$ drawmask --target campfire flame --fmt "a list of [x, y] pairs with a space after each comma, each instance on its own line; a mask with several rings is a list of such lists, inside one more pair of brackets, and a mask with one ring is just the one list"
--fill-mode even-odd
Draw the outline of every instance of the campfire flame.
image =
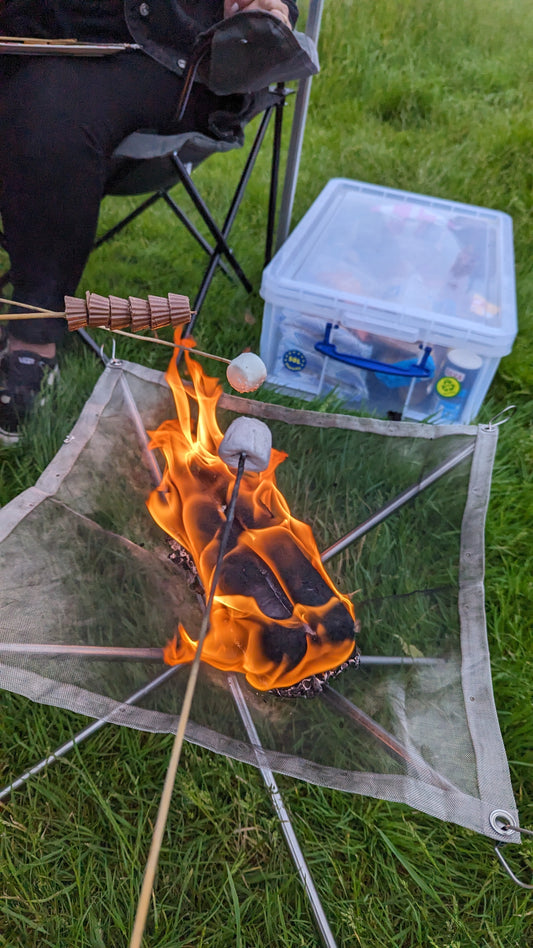
[[[241, 482], [230, 539], [223, 561], [210, 619], [210, 626], [202, 651], [202, 660], [219, 669], [244, 673], [249, 683], [259, 691], [290, 689], [305, 680], [324, 681], [336, 669], [356, 661], [354, 610], [350, 600], [337, 591], [324, 568], [310, 527], [292, 516], [287, 502], [276, 486], [275, 469], [288, 455], [273, 449], [268, 469], [259, 473], [245, 472]], [[187, 392], [178, 371], [176, 359], [172, 359], [166, 377], [175, 399], [178, 419], [165, 421], [151, 436], [150, 447], [161, 449], [166, 463], [161, 483], [148, 499], [150, 513], [163, 530], [191, 554], [207, 595], [210, 589], [228, 504], [235, 481], [235, 474], [216, 453], [223, 436], [216, 420], [216, 405], [222, 390], [217, 379], [207, 376], [199, 364], [186, 353], [186, 363], [194, 388]], [[169, 665], [193, 661], [197, 644], [180, 624], [176, 637], [164, 650], [164, 659]]]

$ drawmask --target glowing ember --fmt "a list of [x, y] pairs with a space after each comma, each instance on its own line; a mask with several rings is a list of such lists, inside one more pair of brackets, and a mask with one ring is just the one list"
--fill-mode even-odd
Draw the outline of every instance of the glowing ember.
[[[293, 517], [286, 501], [276, 486], [275, 470], [287, 455], [273, 449], [267, 470], [257, 473], [245, 472], [241, 483], [234, 521], [212, 609], [210, 627], [202, 652], [202, 660], [221, 670], [242, 672], [254, 689], [304, 693], [319, 690], [321, 682], [347, 662], [356, 662], [355, 625], [352, 603], [336, 589], [322, 566], [311, 528]], [[148, 499], [148, 507], [156, 522], [192, 555], [205, 590], [209, 590], [216, 563], [220, 536], [225, 520], [225, 512], [235, 481], [235, 474], [216, 453], [223, 436], [216, 419], [216, 404], [222, 391], [217, 379], [206, 376], [199, 365], [187, 353], [185, 357], [195, 391], [186, 392], [173, 358], [166, 376], [174, 395], [178, 418], [164, 422], [152, 435], [150, 447], [162, 450], [166, 463], [161, 485]], [[180, 624], [177, 636], [164, 651], [168, 665], [192, 661], [197, 644]], [[196, 405], [195, 422], [190, 408]]]

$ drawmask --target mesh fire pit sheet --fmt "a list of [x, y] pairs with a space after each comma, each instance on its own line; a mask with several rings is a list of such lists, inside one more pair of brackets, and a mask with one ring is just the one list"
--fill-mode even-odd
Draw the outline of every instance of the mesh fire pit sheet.
[[[397, 801], [499, 839], [488, 821], [493, 809], [505, 809], [517, 820], [506, 758], [493, 700], [483, 600], [483, 531], [498, 429], [426, 426], [291, 409], [224, 394], [216, 412], [223, 430], [237, 414], [255, 415], [270, 424], [274, 447], [289, 454], [277, 471], [278, 484], [296, 517], [311, 524], [321, 552], [469, 444], [473, 454], [328, 562], [326, 568], [342, 593], [352, 596], [360, 628], [361, 667], [348, 669], [320, 695], [311, 699], [288, 699], [254, 691], [240, 679], [268, 764], [276, 772], [340, 790]], [[140, 441], [136, 416], [149, 431], [176, 412], [162, 374], [125, 362], [105, 369], [68, 440], [35, 485], [0, 510], [0, 648], [10, 643], [41, 643], [159, 649], [172, 638], [180, 621], [194, 639], [201, 625], [202, 607], [186, 573], [169, 561], [166, 537], [151, 519], [144, 502], [153, 486]], [[172, 732], [176, 727], [189, 670], [185, 665], [140, 704], [122, 703], [165, 669], [157, 654], [134, 661], [12, 654], [0, 651], [0, 687], [37, 701], [146, 731]], [[186, 738], [212, 751], [258, 765], [232, 697], [226, 674], [202, 663]]]

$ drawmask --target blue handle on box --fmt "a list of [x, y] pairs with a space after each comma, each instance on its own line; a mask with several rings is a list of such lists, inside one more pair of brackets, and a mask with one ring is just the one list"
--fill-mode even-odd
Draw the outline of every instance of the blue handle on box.
[[337, 351], [336, 346], [330, 342], [330, 335], [333, 324], [327, 323], [323, 341], [316, 343], [314, 349], [329, 357], [349, 365], [371, 371], [408, 378], [416, 378], [423, 379], [432, 377], [433, 371], [432, 363], [427, 364], [431, 351], [431, 347], [424, 347], [424, 354], [420, 362], [407, 367], [382, 362]]

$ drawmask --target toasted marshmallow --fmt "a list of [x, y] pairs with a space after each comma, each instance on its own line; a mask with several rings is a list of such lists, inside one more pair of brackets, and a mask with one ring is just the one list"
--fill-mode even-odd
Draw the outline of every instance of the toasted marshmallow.
[[241, 455], [245, 453], [245, 470], [256, 472], [266, 470], [270, 461], [272, 442], [271, 432], [266, 424], [258, 419], [245, 416], [240, 416], [231, 423], [226, 432], [218, 450], [219, 457], [232, 469], [237, 469]]
[[242, 393], [255, 391], [262, 385], [267, 376], [267, 370], [265, 365], [259, 356], [251, 352], [243, 352], [229, 363], [226, 374], [231, 387]]

